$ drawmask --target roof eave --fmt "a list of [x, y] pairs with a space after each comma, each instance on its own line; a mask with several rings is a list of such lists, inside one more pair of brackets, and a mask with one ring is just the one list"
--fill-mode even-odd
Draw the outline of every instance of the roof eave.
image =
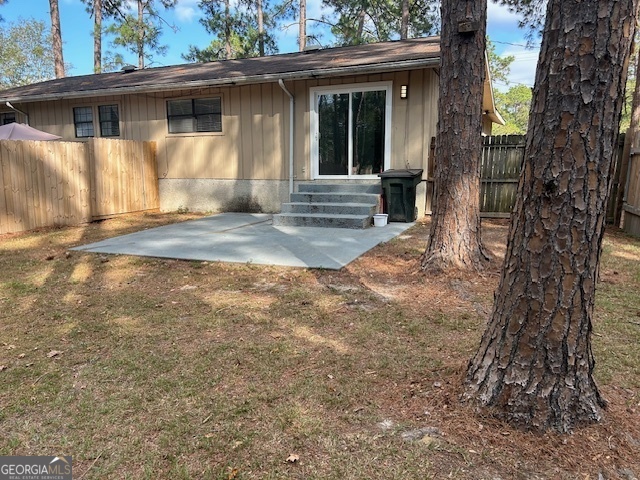
[[486, 75], [484, 84], [483, 101], [483, 109], [493, 123], [500, 125], [506, 125], [505, 121], [498, 111], [495, 102], [495, 98], [493, 89], [493, 85], [488, 57], [485, 50], [485, 63]]
[[150, 93], [169, 90], [236, 85], [277, 82], [279, 80], [296, 80], [375, 73], [433, 67], [439, 65], [439, 56], [427, 58], [377, 64], [373, 65], [330, 68], [262, 75], [254, 75], [215, 79], [146, 85], [142, 86], [122, 87], [50, 94], [19, 96], [0, 98], [0, 102], [28, 103], [33, 102], [83, 98], [89, 97], [143, 93]]
[[487, 115], [488, 117], [493, 123], [504, 126], [506, 122], [497, 110], [493, 112], [489, 112]]

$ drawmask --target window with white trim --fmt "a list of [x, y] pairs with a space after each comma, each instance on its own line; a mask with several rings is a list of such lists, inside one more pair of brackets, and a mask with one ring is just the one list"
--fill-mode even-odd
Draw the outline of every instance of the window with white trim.
[[205, 132], [222, 132], [222, 118], [221, 97], [212, 97], [210, 98], [180, 99], [167, 101], [167, 109], [168, 131], [173, 134], [182, 133]]

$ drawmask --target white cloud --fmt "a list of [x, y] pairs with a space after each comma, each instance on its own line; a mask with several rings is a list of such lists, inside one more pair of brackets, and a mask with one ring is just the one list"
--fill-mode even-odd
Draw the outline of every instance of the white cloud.
[[325, 13], [327, 13], [327, 9], [322, 6], [322, 0], [307, 0], [307, 18], [313, 18], [318, 19]]
[[185, 2], [183, 3], [178, 3], [175, 8], [175, 16], [178, 21], [182, 23], [192, 23], [194, 19], [200, 12], [196, 10], [195, 6], [189, 5], [190, 2]]
[[508, 7], [489, 1], [487, 9], [487, 22], [488, 30], [497, 29], [504, 27], [510, 28], [517, 27], [518, 23], [522, 17], [518, 14], [511, 12]]
[[[512, 55], [516, 58], [511, 65], [508, 77], [510, 82], [533, 86], [534, 82], [539, 48], [526, 48], [527, 41], [524, 37], [525, 31], [518, 26], [519, 22], [522, 18], [521, 15], [512, 12], [506, 7], [490, 1], [488, 5], [487, 18], [487, 34], [496, 47], [496, 52], [502, 56]], [[504, 91], [510, 87], [494, 82], [494, 88]]]
[[518, 84], [522, 84], [533, 87], [535, 80], [538, 56], [538, 50], [534, 51], [527, 51], [516, 55], [516, 59], [511, 66], [511, 71], [508, 77], [510, 82]]

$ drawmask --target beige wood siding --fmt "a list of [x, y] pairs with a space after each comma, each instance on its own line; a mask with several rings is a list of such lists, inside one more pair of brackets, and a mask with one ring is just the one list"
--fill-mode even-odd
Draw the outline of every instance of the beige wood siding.
[[[288, 86], [296, 98], [295, 117], [295, 140], [294, 145], [295, 175], [298, 180], [310, 179], [311, 146], [310, 141], [310, 88], [315, 87], [389, 81], [393, 84], [391, 140], [391, 168], [422, 168], [427, 171], [430, 138], [436, 134], [437, 116], [438, 76], [432, 68], [392, 73], [328, 79], [312, 80], [295, 82], [294, 87]], [[400, 99], [400, 85], [407, 85], [409, 93], [407, 100]]]
[[[276, 82], [253, 85], [205, 88], [148, 94], [97, 97], [86, 99], [15, 105], [30, 114], [30, 124], [36, 128], [61, 136], [66, 140], [87, 140], [75, 138], [72, 109], [76, 106], [94, 106], [94, 123], [98, 135], [97, 105], [118, 104], [120, 116], [121, 139], [156, 141], [159, 178], [188, 179], [201, 179], [283, 180], [288, 178], [289, 166], [289, 98]], [[428, 168], [429, 141], [436, 134], [438, 77], [432, 68], [393, 73], [286, 82], [287, 87], [295, 97], [294, 130], [294, 173], [297, 180], [310, 179], [310, 87], [392, 81], [391, 168]], [[199, 98], [219, 95], [222, 99], [222, 133], [168, 134], [166, 100], [177, 98]], [[400, 85], [408, 85], [408, 100], [400, 99]]]

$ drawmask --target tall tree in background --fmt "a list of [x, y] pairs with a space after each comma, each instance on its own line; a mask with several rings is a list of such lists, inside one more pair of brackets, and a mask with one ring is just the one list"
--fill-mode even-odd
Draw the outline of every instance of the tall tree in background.
[[153, 57], [153, 53], [164, 55], [167, 49], [166, 45], [161, 45], [160, 40], [163, 24], [175, 29], [173, 25], [168, 25], [160, 13], [159, 8], [169, 9], [175, 6], [178, 0], [136, 0], [135, 5], [135, 15], [129, 11], [117, 18], [117, 21], [105, 30], [115, 36], [113, 41], [114, 45], [123, 47], [137, 56], [138, 68], [143, 68]]
[[309, 37], [307, 27], [308, 22], [312, 21], [315, 22], [326, 23], [321, 19], [311, 19], [307, 17], [307, 0], [284, 0], [277, 4], [273, 9], [273, 17], [275, 21], [284, 18], [291, 19], [295, 19], [294, 23], [285, 26], [282, 28], [286, 29], [294, 25], [298, 25], [298, 48], [300, 52], [304, 51]]
[[60, 20], [58, 4], [58, 0], [49, 0], [50, 7], [51, 27], [52, 42], [55, 62], [55, 72], [56, 78], [61, 78], [65, 77], [65, 67], [63, 58], [62, 43]]
[[409, 38], [409, 24], [410, 4], [410, 0], [401, 0], [401, 16], [400, 39], [404, 40]]
[[436, 140], [436, 155], [434, 203], [430, 234], [425, 252], [422, 259], [422, 268], [434, 272], [441, 272], [451, 268], [468, 269], [482, 269], [489, 256], [481, 242], [480, 231], [480, 210], [479, 203], [483, 89], [485, 77], [486, 15], [487, 0], [443, 0], [441, 10], [442, 25], [441, 34], [441, 55], [438, 109], [439, 113], [438, 128]]
[[265, 56], [265, 34], [264, 19], [263, 0], [256, 0], [255, 3], [257, 13], [258, 35], [258, 48], [259, 56], [261, 57]]
[[525, 85], [514, 85], [504, 92], [496, 90], [494, 93], [496, 108], [501, 114], [505, 121], [505, 125], [494, 125], [492, 132], [493, 135], [524, 135], [527, 133], [530, 108], [532, 96], [531, 88]]
[[512, 220], [501, 280], [497, 291], [492, 315], [477, 352], [469, 364], [466, 382], [466, 396], [490, 408], [497, 415], [515, 424], [538, 429], [552, 428], [564, 432], [579, 424], [598, 421], [605, 405], [593, 377], [594, 363], [591, 342], [593, 308], [613, 156], [616, 144], [629, 56], [640, 0], [584, 0], [578, 3], [559, 0], [549, 0], [533, 96], [525, 154], [525, 163]]
[[375, 42], [386, 41], [399, 37], [403, 39], [422, 36], [433, 33], [436, 28], [437, 17], [436, 2], [431, 0], [323, 0], [323, 6], [331, 8], [334, 13], [324, 17], [323, 21], [332, 25], [331, 30], [335, 37], [338, 44], [345, 45], [352, 45]]
[[[492, 135], [522, 135], [526, 134], [528, 122], [529, 110], [532, 95], [530, 87], [518, 84], [512, 86], [506, 91], [494, 90], [494, 97], [497, 110], [500, 112], [505, 121], [505, 125], [494, 125], [492, 131]], [[510, 72], [510, 66], [516, 58], [511, 55], [501, 56], [496, 53], [496, 49], [494, 44], [488, 37], [487, 42], [487, 54], [492, 80], [495, 83], [501, 83], [504, 85], [509, 85], [508, 77]]]
[[207, 32], [215, 36], [210, 45], [203, 49], [190, 45], [188, 53], [181, 56], [188, 61], [198, 61], [202, 62], [228, 59], [260, 56], [277, 52], [275, 37], [270, 33], [275, 27], [274, 19], [265, 0], [243, 0], [234, 5], [228, 0], [201, 0], [199, 6], [204, 15], [200, 20]]
[[94, 73], [100, 73], [106, 68], [103, 64], [102, 44], [103, 26], [103, 20], [110, 17], [114, 17], [118, 16], [124, 19], [123, 6], [123, 0], [82, 0], [87, 6], [87, 10], [94, 19], [93, 37], [94, 39]]
[[304, 51], [306, 47], [307, 33], [306, 22], [307, 24], [307, 7], [306, 0], [299, 0], [299, 7], [298, 11], [299, 15], [299, 36], [298, 40], [299, 42], [299, 50], [300, 52]]
[[103, 7], [102, 0], [94, 0], [94, 6], [93, 10], [94, 20], [94, 29], [93, 33], [94, 39], [94, 73], [101, 73], [102, 69], [102, 29]]
[[232, 10], [230, 0], [200, 0], [199, 7], [203, 12], [203, 16], [200, 20], [206, 31], [216, 37], [207, 48], [201, 49], [195, 46], [190, 46], [188, 54], [183, 55], [184, 60], [204, 62], [241, 57], [245, 56], [246, 45], [242, 41], [249, 34], [245, 30], [245, 25], [239, 12]]
[[515, 60], [515, 56], [511, 55], [506, 55], [502, 56], [497, 54], [495, 44], [488, 37], [487, 40], [486, 50], [492, 79], [493, 82], [500, 82], [507, 85], [509, 82], [508, 77], [511, 65]]
[[248, 32], [247, 44], [245, 56], [254, 56], [254, 52], [258, 56], [264, 56], [267, 54], [277, 53], [276, 39], [272, 32], [276, 28], [275, 18], [275, 14], [267, 0], [242, 0], [240, 6], [244, 11], [244, 20], [248, 26], [247, 30]]
[[0, 89], [4, 89], [49, 80], [55, 77], [55, 64], [50, 31], [45, 23], [31, 19], [0, 26]]

